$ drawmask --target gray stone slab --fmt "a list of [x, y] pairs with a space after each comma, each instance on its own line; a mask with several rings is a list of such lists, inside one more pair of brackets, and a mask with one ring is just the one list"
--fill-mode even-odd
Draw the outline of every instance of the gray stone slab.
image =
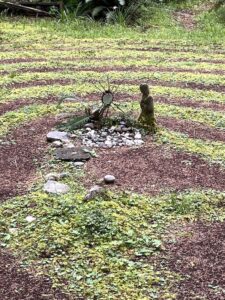
[[49, 142], [60, 141], [69, 141], [69, 137], [67, 132], [59, 131], [52, 131], [47, 134], [47, 139]]
[[73, 148], [67, 148], [57, 149], [56, 152], [56, 158], [61, 160], [70, 161], [86, 161], [90, 159], [91, 158], [91, 154], [83, 150], [82, 148], [75, 147]]

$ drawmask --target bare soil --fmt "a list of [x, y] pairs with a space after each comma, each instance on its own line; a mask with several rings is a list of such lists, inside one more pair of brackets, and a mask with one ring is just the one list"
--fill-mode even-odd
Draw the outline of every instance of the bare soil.
[[7, 138], [3, 141], [9, 144], [0, 144], [0, 180], [1, 184], [0, 191], [0, 201], [6, 200], [6, 199], [16, 195], [20, 195], [26, 193], [30, 185], [36, 179], [36, 171], [37, 169], [43, 161], [46, 154], [48, 145], [45, 136], [47, 132], [57, 124], [57, 119], [53, 117], [49, 117], [40, 119], [20, 127], [7, 136]]
[[224, 186], [225, 170], [218, 165], [211, 165], [196, 155], [192, 155], [187, 153], [170, 149], [165, 146], [158, 146], [149, 141], [146, 146], [138, 148], [127, 148], [116, 150], [112, 149], [107, 151], [101, 150], [98, 157], [93, 159], [86, 164], [86, 184], [90, 186], [108, 174], [113, 174], [116, 178], [115, 189], [128, 190], [140, 193], [157, 194], [170, 191], [181, 191], [186, 189], [211, 188], [217, 190], [224, 191]]
[[59, 100], [58, 97], [54, 96], [49, 96], [45, 98], [38, 98], [20, 99], [12, 101], [7, 102], [2, 104], [0, 104], [0, 115], [2, 115], [7, 112], [9, 111], [13, 111], [25, 106], [30, 105], [35, 103], [35, 104], [39, 103], [38, 104], [44, 103], [46, 104], [55, 103]]
[[[207, 101], [195, 101], [190, 99], [180, 98], [169, 98], [161, 96], [154, 97], [157, 106], [157, 103], [157, 102], [162, 103], [194, 108], [201, 108], [210, 109], [214, 111], [220, 111], [225, 112], [225, 104], [219, 102], [213, 101], [205, 102]], [[38, 103], [48, 104], [52, 103], [56, 103], [60, 99], [56, 96], [50, 96], [43, 98], [38, 98], [20, 99], [0, 104], [0, 115], [2, 115], [8, 111], [16, 110], [27, 105]], [[135, 94], [131, 95], [127, 93], [121, 93], [117, 92], [115, 95], [115, 102], [131, 101], [135, 101], [140, 100], [141, 96], [140, 94]], [[95, 101], [99, 101], [101, 95], [100, 91], [96, 93], [92, 93], [88, 94], [84, 97], [80, 95], [76, 95], [84, 101], [89, 101], [87, 102]]]
[[175, 11], [173, 15], [175, 20], [186, 29], [188, 30], [192, 30], [196, 27], [197, 23], [195, 19], [196, 15], [193, 11], [188, 10], [184, 10], [182, 11]]
[[177, 295], [177, 300], [192, 299], [223, 300], [225, 299], [225, 243], [225, 222], [216, 222], [206, 223], [198, 221], [199, 222], [183, 226], [179, 233], [175, 233], [173, 240], [177, 241], [174, 243], [167, 243], [166, 250], [166, 263], [172, 271], [174, 271], [182, 276], [183, 280], [173, 288]]
[[8, 252], [0, 248], [0, 290], [1, 300], [57, 300], [70, 300], [75, 299], [57, 290], [52, 289], [52, 284], [49, 278], [45, 277], [38, 277], [31, 273], [29, 273], [20, 267], [18, 261]]
[[[118, 72], [122, 71], [126, 72], [131, 71], [135, 72], [133, 71], [159, 72], [163, 72], [182, 73], [182, 72], [198, 74], [208, 74], [221, 75], [225, 75], [225, 71], [223, 70], [216, 70], [196, 69], [184, 68], [162, 67], [109, 67], [71, 67], [67, 66], [66, 69], [68, 71], [72, 71], [76, 72], [83, 71], [92, 71], [101, 72], [118, 71]], [[42, 67], [26, 68], [17, 69], [16, 73], [18, 74], [23, 73], [32, 73], [37, 72], [41, 73], [50, 72], [60, 72], [64, 71], [65, 67], [44, 67], [40, 66]], [[3, 71], [5, 72], [0, 72], [0, 74], [4, 75], [12, 73], [9, 71]]]
[[157, 120], [158, 124], [161, 125], [166, 128], [174, 131], [178, 131], [183, 133], [188, 134], [189, 137], [199, 139], [205, 140], [218, 141], [225, 142], [225, 130], [219, 129], [214, 128], [200, 123], [188, 120], [183, 120], [170, 117], [159, 117]]
[[46, 61], [46, 59], [42, 59], [28, 58], [13, 58], [15, 59], [11, 58], [13, 59], [2, 59], [0, 60], [0, 64], [9, 64], [22, 63], [37, 62], [41, 62]]
[[[186, 88], [195, 90], [195, 89], [199, 90], [214, 91], [222, 93], [225, 93], [225, 85], [214, 84], [210, 84], [206, 85], [206, 84], [191, 82], [176, 82], [172, 81], [152, 80], [148, 79], [148, 84], [153, 86], [157, 86], [176, 87], [185, 89]], [[76, 80], [70, 79], [54, 79], [50, 80], [40, 80], [18, 83], [13, 83], [9, 84], [4, 88], [14, 89], [31, 87], [40, 86], [46, 86], [56, 84], [65, 85], [72, 84], [76, 82]], [[113, 80], [112, 83], [120, 85], [124, 84], [129, 85], [138, 85], [142, 83], [144, 79], [140, 79], [138, 80]]]

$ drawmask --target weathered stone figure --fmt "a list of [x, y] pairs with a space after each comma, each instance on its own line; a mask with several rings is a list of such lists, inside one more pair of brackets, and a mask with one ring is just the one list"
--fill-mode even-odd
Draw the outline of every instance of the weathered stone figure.
[[156, 132], [156, 123], [154, 113], [154, 102], [152, 96], [150, 96], [149, 86], [146, 84], [141, 84], [140, 86], [140, 90], [142, 94], [142, 98], [140, 103], [141, 109], [141, 113], [138, 119], [138, 120], [149, 132], [154, 133]]

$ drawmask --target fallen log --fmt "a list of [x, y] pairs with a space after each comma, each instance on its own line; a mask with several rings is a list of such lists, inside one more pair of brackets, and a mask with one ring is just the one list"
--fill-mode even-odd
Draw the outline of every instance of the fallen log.
[[20, 10], [27, 12], [31, 14], [35, 14], [37, 16], [42, 16], [51, 17], [52, 15], [48, 12], [36, 8], [30, 7], [23, 5], [22, 5], [18, 3], [14, 3], [6, 1], [2, 1], [0, 0], [0, 6], [6, 7], [6, 8], [22, 11]]

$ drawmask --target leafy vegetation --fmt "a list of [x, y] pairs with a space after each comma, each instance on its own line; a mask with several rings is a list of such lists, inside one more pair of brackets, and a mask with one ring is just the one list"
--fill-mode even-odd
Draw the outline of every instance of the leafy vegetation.
[[[77, 10], [72, 18], [66, 15], [59, 20], [46, 20], [10, 19], [1, 16], [0, 75], [0, 103], [5, 110], [0, 117], [0, 133], [1, 143], [10, 131], [26, 123], [63, 112], [84, 110], [86, 106], [100, 100], [101, 92], [96, 89], [96, 82], [103, 82], [109, 76], [113, 86], [118, 88], [115, 97], [128, 116], [137, 116], [140, 108], [139, 83], [149, 81], [155, 102], [156, 118], [164, 117], [173, 120], [191, 122], [194, 128], [200, 124], [222, 135], [225, 125], [223, 109], [225, 104], [224, 97], [225, 75], [224, 26], [221, 18], [223, 6], [217, 10], [200, 10], [203, 1], [165, 1], [161, 4], [151, 2], [147, 10], [148, 20], [143, 17], [133, 28], [127, 27], [126, 11], [125, 7], [115, 11], [118, 23], [105, 25], [86, 18], [80, 18]], [[225, 221], [225, 194], [219, 191], [209, 190], [164, 191], [157, 196], [143, 195], [127, 192], [105, 191], [104, 194], [88, 202], [83, 201], [87, 191], [83, 184], [85, 174], [69, 163], [61, 164], [52, 159], [38, 170], [39, 181], [34, 184], [28, 194], [11, 199], [0, 205], [0, 234], [1, 246], [12, 251], [20, 258], [22, 267], [35, 269], [36, 273], [50, 276], [54, 285], [77, 297], [88, 299], [177, 299], [172, 287], [183, 278], [179, 275], [172, 272], [163, 262], [162, 257], [166, 244], [176, 242], [169, 234], [171, 227], [198, 221], [221, 222]], [[202, 157], [207, 165], [218, 163], [223, 171], [225, 164], [225, 142], [215, 138], [211, 140], [200, 138], [197, 132], [194, 137], [183, 132], [182, 128], [173, 131], [160, 125], [152, 143], [168, 149], [172, 148]], [[42, 191], [44, 173], [49, 172], [65, 172], [71, 174], [61, 181], [70, 185], [70, 192], [63, 196], [53, 196]], [[178, 9], [194, 9], [197, 24], [195, 30], [187, 30], [173, 18]], [[56, 105], [61, 97], [74, 94], [84, 99], [78, 103], [68, 102]], [[105, 7], [99, 8], [99, 15], [109, 13]], [[91, 9], [83, 14], [92, 14], [95, 7], [91, 0]], [[15, 102], [17, 108], [7, 111], [7, 105], [12, 108]], [[32, 222], [27, 222], [28, 215], [34, 218]], [[112, 5], [110, 0], [106, 4]]]
[[[63, 287], [79, 296], [86, 296], [88, 300], [97, 297], [103, 300], [106, 294], [111, 299], [122, 298], [149, 299], [153, 298], [172, 299], [176, 296], [169, 291], [169, 287], [180, 278], [164, 267], [156, 266], [153, 262], [163, 248], [163, 242], [167, 227], [175, 222], [181, 222], [185, 220], [194, 220], [198, 218], [210, 220], [223, 220], [225, 217], [223, 205], [225, 200], [225, 194], [212, 191], [188, 191], [184, 193], [174, 193], [154, 198], [127, 193], [118, 194], [107, 192], [103, 197], [99, 197], [88, 203], [83, 202], [84, 191], [82, 187], [74, 182], [75, 175], [68, 164], [71, 176], [67, 181], [73, 188], [67, 196], [50, 196], [38, 190], [24, 197], [18, 197], [3, 205], [0, 210], [1, 220], [0, 228], [2, 245], [9, 247], [22, 256], [24, 267], [33, 263], [38, 273], [50, 274], [56, 287]], [[33, 216], [36, 220], [31, 223], [26, 222], [26, 216]], [[64, 285], [65, 279], [68, 283]]]

